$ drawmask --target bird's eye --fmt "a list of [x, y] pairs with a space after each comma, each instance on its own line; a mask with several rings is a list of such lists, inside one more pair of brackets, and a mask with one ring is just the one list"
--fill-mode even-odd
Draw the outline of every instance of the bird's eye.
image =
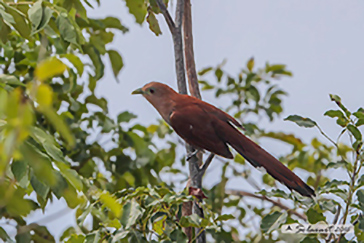
[[150, 88], [149, 91], [152, 95], [155, 91], [153, 88]]

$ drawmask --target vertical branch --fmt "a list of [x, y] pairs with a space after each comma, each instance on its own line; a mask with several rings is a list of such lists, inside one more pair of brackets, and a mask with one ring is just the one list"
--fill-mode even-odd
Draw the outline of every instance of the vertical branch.
[[182, 29], [182, 20], [184, 1], [182, 0], [177, 0], [176, 18], [176, 22], [174, 23], [167, 9], [162, 0], [156, 0], [157, 4], [159, 7], [167, 23], [172, 35], [174, 47], [175, 63], [177, 79], [179, 93], [183, 94], [187, 94], [187, 90], [185, 76], [185, 72], [183, 52]]
[[[191, 8], [191, 4], [190, 0], [185, 0], [184, 3], [183, 26], [184, 34], [184, 49], [187, 77], [188, 75], [189, 90], [191, 95], [199, 99], [201, 99], [200, 91], [198, 85], [197, 73], [196, 71], [194, 53], [193, 44], [192, 25]], [[210, 162], [206, 161], [204, 167], [200, 169], [200, 165], [202, 164], [202, 154], [198, 154], [193, 156], [189, 162], [189, 167], [191, 182], [191, 187], [202, 189], [202, 178], [205, 171], [207, 167], [210, 163], [214, 155], [209, 155]], [[195, 231], [196, 238], [196, 242], [201, 243], [206, 243], [206, 234], [204, 230], [196, 228]], [[202, 198], [197, 201], [199, 202], [194, 202], [193, 207], [193, 213], [196, 213], [199, 217], [204, 218], [204, 214], [203, 210], [198, 203], [202, 202]], [[192, 152], [194, 148], [191, 148], [187, 151]]]
[[[187, 94], [186, 80], [185, 76], [184, 55], [182, 33], [182, 21], [184, 25], [184, 32], [186, 44], [185, 49], [186, 64], [188, 72], [190, 92], [194, 97], [201, 98], [200, 92], [199, 92], [193, 52], [192, 32], [191, 9], [191, 5], [189, 0], [177, 0], [175, 22], [172, 19], [162, 0], [156, 0], [157, 3], [168, 25], [172, 35], [174, 47], [175, 61], [177, 80], [179, 93], [183, 94]], [[200, 165], [202, 162], [202, 157], [200, 153], [191, 157], [189, 161], [190, 183], [190, 187], [202, 189], [202, 178], [203, 174], [200, 170]], [[206, 235], [204, 229], [196, 229], [195, 236], [196, 234], [196, 242], [201, 243], [206, 243]], [[192, 211], [202, 218], [205, 216], [203, 210], [199, 205], [200, 200], [193, 203]], [[187, 228], [183, 229], [191, 242], [192, 237], [191, 230]], [[186, 148], [188, 154], [192, 154], [195, 149], [187, 143]], [[183, 215], [188, 215], [193, 214], [189, 208], [189, 212], [185, 211]]]
[[185, 70], [183, 54], [183, 49], [182, 28], [182, 20], [184, 9], [184, 0], [177, 0], [176, 12], [175, 21], [175, 30], [173, 36], [174, 47], [176, 67], [177, 78], [179, 93], [183, 94], [187, 94], [186, 82], [185, 75]]
[[191, 8], [191, 4], [190, 0], [185, 0], [184, 15], [183, 21], [184, 37], [185, 51], [186, 67], [187, 77], [188, 75], [189, 88], [191, 95], [196, 97], [197, 98], [201, 99], [201, 96], [200, 91], [198, 85], [198, 81], [196, 69], [195, 65], [194, 50], [193, 46], [192, 23]]

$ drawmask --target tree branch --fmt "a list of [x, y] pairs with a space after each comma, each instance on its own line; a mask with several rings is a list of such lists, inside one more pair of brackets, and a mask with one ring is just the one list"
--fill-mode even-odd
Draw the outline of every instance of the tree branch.
[[184, 12], [185, 10], [184, 6], [185, 6], [184, 4], [185, 0], [178, 0], [177, 3], [176, 9], [175, 22], [176, 28], [182, 29], [182, 25]]
[[263, 195], [259, 195], [244, 191], [238, 190], [226, 190], [225, 193], [227, 194], [239, 196], [244, 197], [249, 197], [267, 201], [280, 208], [286, 211], [290, 214], [294, 215], [306, 221], [307, 221], [307, 219], [306, 215], [299, 213], [298, 212], [291, 209], [287, 206], [278, 201], [273, 200]]
[[201, 96], [198, 84], [198, 80], [197, 75], [195, 63], [193, 43], [192, 24], [191, 8], [191, 4], [190, 0], [185, 0], [184, 11], [183, 25], [184, 33], [185, 55], [186, 65], [186, 69], [189, 85], [189, 90], [192, 96], [201, 99]]
[[[186, 65], [191, 69], [195, 70], [192, 41], [191, 6], [189, 0], [187, 5], [184, 0], [177, 0], [176, 9], [175, 21], [174, 23], [167, 9], [162, 0], [156, 0], [157, 3], [169, 27], [173, 38], [175, 61], [177, 80], [179, 93], [183, 94], [187, 94], [187, 90], [185, 74], [185, 69], [182, 33], [182, 22], [186, 23], [185, 18], [190, 22], [185, 31], [185, 34], [189, 33], [188, 38], [189, 45], [185, 47], [185, 54], [188, 59]], [[203, 173], [199, 172], [201, 171], [200, 167], [202, 159], [201, 152], [191, 157], [189, 161], [189, 169], [191, 182], [189, 186], [201, 189], [202, 187], [202, 181]], [[190, 90], [192, 95], [200, 98], [197, 79], [197, 74], [196, 78], [190, 79]], [[196, 234], [196, 242], [201, 243], [206, 243], [206, 235], [204, 229], [196, 229], [195, 236]], [[193, 204], [193, 212], [200, 216], [198, 217], [204, 218], [204, 213], [197, 200]], [[191, 154], [195, 149], [191, 146], [187, 144], [186, 147], [187, 153]], [[210, 160], [203, 168], [205, 170], [211, 162]], [[187, 11], [187, 17], [183, 12]], [[190, 241], [192, 236], [188, 235]]]
[[205, 162], [201, 167], [199, 170], [199, 173], [201, 177], [204, 175], [208, 167], [211, 163], [215, 155], [214, 153], [210, 153], [209, 157], [207, 158]]
[[[184, 51], [186, 63], [186, 70], [188, 77], [189, 86], [190, 94], [196, 98], [201, 99], [198, 83], [196, 70], [195, 65], [194, 53], [193, 48], [192, 28], [191, 11], [191, 5], [190, 0], [184, 0], [184, 3], [181, 0], [178, 4], [185, 4], [184, 5], [183, 21], [184, 37]], [[199, 153], [191, 158], [189, 162], [189, 166], [191, 182], [191, 186], [197, 188], [202, 189], [202, 179], [205, 172], [207, 168], [210, 164], [214, 156], [212, 153], [201, 168], [200, 167], [202, 163], [202, 155], [200, 151]], [[196, 228], [195, 230], [196, 240], [197, 243], [206, 243], [206, 235], [205, 231], [201, 227], [200, 229]], [[202, 209], [197, 202], [194, 202], [193, 207], [193, 212], [197, 214], [199, 217], [204, 218], [204, 213]], [[182, 16], [181, 13], [177, 11], [176, 15], [176, 22]], [[189, 146], [188, 152], [192, 152], [194, 149]], [[200, 203], [203, 199], [199, 199]], [[177, 3], [177, 10], [179, 6]]]
[[172, 36], [176, 27], [174, 22], [165, 5], [162, 0], [156, 0], [156, 2], [162, 13], [172, 34]]
[[172, 35], [174, 47], [175, 65], [176, 69], [177, 81], [179, 93], [183, 94], [187, 94], [186, 82], [185, 77], [185, 70], [183, 53], [182, 28], [182, 18], [180, 17], [183, 13], [183, 9], [184, 1], [182, 0], [177, 0], [176, 19], [179, 22], [174, 23], [167, 9], [162, 0], [156, 0], [157, 3], [168, 25]]

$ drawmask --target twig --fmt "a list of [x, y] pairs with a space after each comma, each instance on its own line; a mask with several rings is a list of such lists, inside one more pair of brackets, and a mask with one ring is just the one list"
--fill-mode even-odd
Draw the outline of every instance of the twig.
[[25, 1], [27, 2], [15, 2], [17, 3], [13, 2], [6, 2], [6, 4], [10, 6], [13, 5], [31, 5], [35, 3], [36, 2]]
[[37, 220], [34, 222], [32, 223], [39, 224], [44, 224], [49, 223], [55, 220], [58, 220], [59, 218], [72, 211], [67, 207], [64, 208], [52, 214], [48, 215], [41, 219]]
[[280, 208], [286, 211], [290, 214], [294, 215], [306, 221], [307, 221], [307, 217], [303, 214], [299, 213], [298, 212], [291, 209], [287, 206], [278, 201], [273, 200], [263, 195], [259, 195], [244, 191], [238, 190], [226, 190], [225, 193], [227, 194], [240, 196], [245, 197], [250, 197], [258, 199], [267, 201]]
[[[349, 215], [349, 211], [352, 201], [353, 194], [355, 193], [355, 186], [356, 178], [359, 173], [361, 169], [361, 166], [358, 167], [359, 159], [357, 154], [356, 153], [356, 158], [354, 164], [353, 173], [350, 179], [351, 179], [351, 183], [350, 181], [348, 196], [346, 201], [346, 205], [342, 219], [342, 224], [345, 224], [348, 216]], [[340, 234], [337, 240], [338, 243], [339, 243], [342, 237], [344, 237], [345, 234]]]
[[[336, 224], [338, 222], [339, 216], [341, 212], [341, 207], [339, 204], [338, 207], [337, 212], [333, 221], [333, 224]], [[330, 242], [332, 238], [334, 235], [335, 234], [331, 233], [330, 234], [326, 240], [326, 242]]]
[[174, 22], [166, 7], [162, 1], [160, 0], [156, 0], [157, 4], [161, 11], [165, 19], [170, 30], [172, 34], [172, 36], [174, 32], [176, 27]]
[[317, 125], [316, 126], [321, 134], [327, 139], [337, 148], [338, 148], [338, 145], [321, 129], [322, 128]]
[[208, 167], [211, 163], [215, 155], [216, 154], [211, 153], [208, 158], [207, 158], [205, 162], [199, 170], [199, 176], [201, 176], [202, 177], [205, 173]]

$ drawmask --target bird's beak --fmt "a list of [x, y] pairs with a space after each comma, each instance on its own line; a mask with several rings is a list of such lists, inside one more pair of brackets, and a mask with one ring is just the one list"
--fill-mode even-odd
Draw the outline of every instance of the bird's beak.
[[144, 94], [144, 91], [140, 88], [135, 90], [131, 93], [132, 95], [139, 94]]

